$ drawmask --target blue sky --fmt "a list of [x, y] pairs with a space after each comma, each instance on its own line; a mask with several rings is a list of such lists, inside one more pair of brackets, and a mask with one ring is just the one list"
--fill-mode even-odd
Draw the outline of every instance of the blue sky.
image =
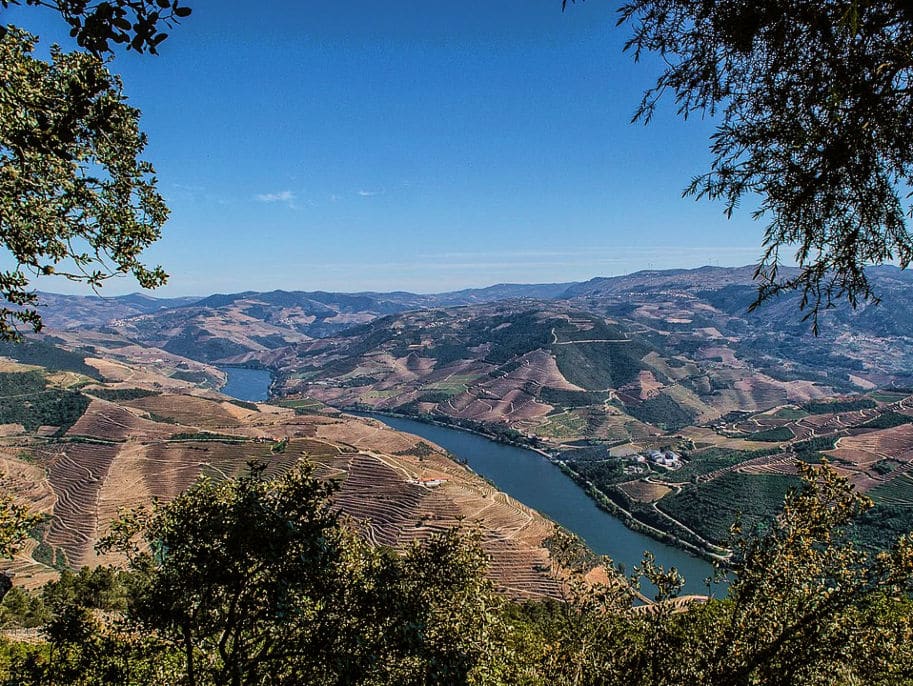
[[[162, 46], [158, 57], [119, 54], [111, 67], [122, 75], [130, 102], [143, 110], [142, 124], [149, 136], [146, 158], [153, 162], [172, 213], [161, 241], [146, 253], [150, 262], [161, 263], [172, 277], [156, 296], [281, 289], [440, 291], [495, 283], [572, 281], [642, 269], [747, 264], [759, 256], [761, 229], [744, 211], [727, 221], [719, 204], [680, 197], [685, 184], [708, 166], [707, 140], [713, 122], [677, 118], [670, 102], [648, 126], [628, 123], [641, 94], [659, 72], [651, 59], [637, 64], [621, 50], [627, 30], [615, 28], [616, 1], [588, 0], [561, 13], [560, 0], [426, 0], [326, 2], [187, 0], [194, 11]], [[47, 39], [64, 36], [61, 19], [48, 10], [21, 8], [0, 13], [3, 22], [17, 23]], [[136, 291], [135, 281], [109, 281], [104, 295]], [[42, 290], [80, 292], [66, 283], [44, 278], [35, 283]]]

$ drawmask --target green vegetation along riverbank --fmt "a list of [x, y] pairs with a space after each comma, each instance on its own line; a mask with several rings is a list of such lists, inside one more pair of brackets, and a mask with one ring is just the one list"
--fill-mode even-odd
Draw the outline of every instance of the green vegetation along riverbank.
[[528, 437], [509, 427], [487, 424], [471, 420], [452, 418], [444, 415], [414, 414], [392, 411], [376, 410], [366, 404], [341, 408], [355, 413], [408, 419], [423, 423], [471, 433], [501, 444], [533, 451], [543, 456], [564, 472], [595, 504], [598, 508], [615, 518], [632, 531], [647, 536], [662, 544], [674, 546], [707, 561], [724, 563], [728, 558], [728, 550], [712, 543], [670, 520], [654, 513], [652, 508], [638, 507], [620, 497], [614, 490], [608, 493], [599, 488], [583, 474], [576, 470], [565, 456], [536, 437]]

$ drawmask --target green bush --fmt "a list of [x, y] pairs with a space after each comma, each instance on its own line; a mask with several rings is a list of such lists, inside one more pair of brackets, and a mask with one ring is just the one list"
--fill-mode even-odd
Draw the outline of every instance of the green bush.
[[0, 397], [13, 396], [36, 393], [42, 391], [46, 388], [46, 381], [44, 376], [40, 371], [36, 371], [23, 372], [19, 373], [13, 372], [0, 372]]
[[800, 407], [811, 414], [842, 413], [867, 409], [871, 409], [877, 407], [877, 403], [870, 398], [864, 397], [859, 398], [834, 401], [814, 401], [806, 403]]
[[780, 426], [756, 432], [748, 435], [746, 439], [751, 441], [772, 442], [785, 442], [794, 439], [795, 435], [789, 427], [785, 426]]
[[658, 502], [657, 507], [714, 543], [724, 544], [728, 537], [729, 528], [740, 516], [744, 526], [749, 529], [770, 520], [779, 509], [788, 490], [800, 486], [801, 482], [797, 477], [771, 474], [744, 474], [733, 470], [711, 481], [687, 486], [679, 493], [669, 495]]
[[679, 404], [668, 395], [662, 393], [639, 403], [625, 404], [625, 411], [632, 416], [645, 423], [669, 430], [676, 430], [692, 424], [697, 415], [694, 411]]
[[913, 416], [903, 414], [893, 411], [889, 411], [883, 413], [876, 417], [862, 424], [858, 425], [861, 428], [885, 429], [903, 425], [913, 423]]
[[0, 355], [11, 358], [25, 364], [37, 365], [53, 371], [72, 371], [97, 380], [103, 379], [97, 369], [86, 364], [85, 355], [77, 352], [71, 352], [59, 347], [43, 341], [25, 341], [21, 343], [0, 342]]
[[113, 401], [127, 401], [160, 395], [160, 392], [145, 389], [135, 388], [116, 389], [106, 388], [90, 388], [83, 391], [88, 394], [104, 400]]
[[79, 392], [57, 389], [47, 389], [47, 390], [15, 396], [0, 397], [0, 424], [7, 423], [22, 424], [27, 431], [35, 431], [39, 426], [47, 425], [60, 427], [57, 434], [62, 435], [83, 415], [90, 402], [89, 398]]

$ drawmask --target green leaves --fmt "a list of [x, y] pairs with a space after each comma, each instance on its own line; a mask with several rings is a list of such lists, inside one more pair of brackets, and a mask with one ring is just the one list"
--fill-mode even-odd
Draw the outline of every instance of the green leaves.
[[37, 296], [30, 288], [32, 276], [54, 274], [98, 288], [112, 276], [132, 274], [143, 288], [156, 288], [168, 279], [161, 267], [148, 268], [138, 260], [142, 251], [158, 238], [169, 211], [157, 191], [153, 167], [139, 159], [147, 141], [138, 126], [139, 111], [127, 105], [118, 79], [110, 74], [100, 57], [113, 53], [115, 45], [124, 45], [130, 50], [155, 54], [168, 35], [162, 28], [172, 28], [192, 11], [175, 0], [0, 0], [0, 8], [12, 5], [50, 6], [57, 10], [70, 27], [70, 34], [88, 53], [64, 54], [54, 46], [50, 63], [32, 57], [36, 38], [12, 26], [0, 26], [0, 240], [17, 266], [0, 274], [0, 295], [11, 305], [0, 307], [0, 339], [18, 339], [18, 323], [38, 331], [41, 327]]
[[202, 480], [167, 505], [129, 514], [117, 522], [99, 550], [125, 552], [138, 582], [127, 618], [136, 635], [153, 636], [173, 654], [180, 657], [188, 684], [384, 684], [487, 683], [482, 676], [500, 671], [503, 645], [496, 640], [501, 626], [496, 611], [500, 603], [483, 574], [487, 560], [474, 538], [450, 531], [409, 547], [401, 554], [369, 546], [338, 519], [330, 503], [335, 485], [314, 478], [306, 466], [268, 480], [263, 464], [253, 464], [249, 473], [234, 481]]
[[20, 548], [33, 528], [41, 521], [41, 517], [32, 513], [24, 506], [15, 502], [5, 493], [0, 493], [0, 558], [11, 558]]
[[0, 239], [18, 266], [0, 274], [0, 296], [17, 307], [0, 307], [0, 338], [15, 338], [17, 322], [41, 329], [36, 296], [29, 288], [32, 276], [53, 273], [97, 287], [114, 275], [132, 273], [144, 288], [163, 284], [167, 277], [160, 267], [149, 268], [140, 262], [140, 252], [157, 239], [168, 214], [163, 198], [157, 193], [153, 167], [140, 159], [146, 142], [139, 128], [139, 111], [126, 104], [119, 79], [111, 75], [99, 59], [84, 53], [65, 53], [53, 47], [50, 63], [32, 57], [35, 38], [15, 28], [0, 41], [0, 71], [3, 75], [3, 87], [0, 91]]
[[[125, 683], [325, 685], [524, 684], [528, 686], [652, 686], [782, 684], [805, 686], [863, 683], [890, 686], [909, 682], [913, 674], [913, 536], [904, 536], [892, 550], [870, 557], [855, 549], [842, 531], [869, 503], [832, 469], [803, 467], [803, 487], [788, 494], [781, 514], [764, 534], [735, 540], [731, 591], [725, 599], [678, 598], [682, 577], [658, 566], [648, 554], [639, 570], [660, 589], [659, 603], [632, 606], [633, 588], [614, 577], [601, 585], [576, 574], [563, 578], [564, 599], [514, 604], [495, 594], [483, 573], [488, 562], [474, 532], [447, 531], [397, 551], [368, 545], [332, 510], [333, 485], [316, 480], [307, 466], [268, 479], [264, 465], [252, 465], [249, 473], [233, 481], [202, 480], [169, 503], [127, 515], [115, 525], [101, 552], [123, 551], [130, 560], [130, 574], [107, 569], [64, 574], [41, 595], [54, 616], [46, 626], [48, 657], [21, 664], [16, 683], [84, 684]], [[29, 619], [33, 602], [13, 597], [16, 614]]]
[[[865, 300], [878, 301], [864, 272], [867, 265], [893, 262], [907, 268], [913, 258], [913, 240], [907, 223], [911, 210], [908, 193], [913, 176], [913, 53], [908, 49], [913, 39], [913, 18], [904, 4], [891, 0], [861, 3], [766, 0], [754, 3], [677, 0], [633, 0], [621, 8], [619, 23], [631, 25], [633, 33], [626, 45], [638, 60], [645, 52], [656, 52], [666, 64], [654, 87], [645, 93], [634, 119], [649, 121], [662, 94], [672, 93], [679, 113], [686, 118], [695, 112], [716, 117], [717, 128], [709, 143], [713, 159], [710, 170], [694, 178], [684, 193], [723, 201], [728, 217], [743, 199], [754, 203], [753, 217], [767, 220], [764, 249], [756, 274], [760, 284], [755, 307], [786, 289], [803, 292], [801, 304], [817, 333], [818, 313], [844, 299], [854, 306]], [[780, 264], [789, 259], [790, 252], [801, 269], [797, 276], [781, 277]]]
[[[25, 5], [44, 5], [56, 8], [71, 28], [70, 33], [81, 47], [98, 56], [113, 52], [115, 45], [126, 45], [128, 50], [157, 54], [157, 48], [167, 35], [161, 31], [161, 27], [171, 28], [177, 25], [178, 20], [191, 15], [191, 9], [175, 0], [103, 0], [95, 2], [84, 0], [25, 0]], [[21, 0], [0, 0], [0, 7], [23, 4]]]

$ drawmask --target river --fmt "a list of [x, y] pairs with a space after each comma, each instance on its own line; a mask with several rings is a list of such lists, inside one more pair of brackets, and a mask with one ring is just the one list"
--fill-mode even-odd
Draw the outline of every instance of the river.
[[[443, 447], [466, 462], [473, 470], [491, 480], [499, 489], [550, 518], [581, 537], [595, 553], [608, 556], [628, 570], [640, 563], [644, 550], [650, 550], [660, 565], [676, 567], [686, 580], [684, 593], [707, 594], [705, 579], [714, 572], [708, 562], [628, 528], [612, 515], [600, 509], [584, 491], [557, 467], [537, 452], [495, 442], [479, 435], [410, 419], [380, 415], [369, 415], [398, 430], [418, 435]], [[722, 592], [715, 589], [716, 596]]]
[[240, 400], [254, 402], [265, 402], [268, 398], [271, 376], [268, 370], [234, 367], [220, 367], [221, 370], [227, 374], [227, 383], [219, 391], [225, 394]]
[[[595, 553], [608, 556], [628, 570], [640, 562], [644, 551], [651, 551], [659, 564], [668, 567], [675, 566], [686, 579], [684, 593], [707, 594], [705, 580], [714, 571], [708, 562], [628, 528], [612, 515], [598, 508], [593, 500], [555, 465], [536, 452], [495, 442], [475, 434], [410, 419], [380, 415], [369, 415], [395, 429], [418, 435], [441, 446], [465, 462], [477, 473], [489, 479], [501, 490], [530, 507], [542, 513], [581, 537]], [[226, 367], [228, 382], [221, 392], [243, 400], [261, 401], [266, 399], [270, 382], [269, 371]], [[715, 594], [720, 596], [721, 590], [717, 587]]]

